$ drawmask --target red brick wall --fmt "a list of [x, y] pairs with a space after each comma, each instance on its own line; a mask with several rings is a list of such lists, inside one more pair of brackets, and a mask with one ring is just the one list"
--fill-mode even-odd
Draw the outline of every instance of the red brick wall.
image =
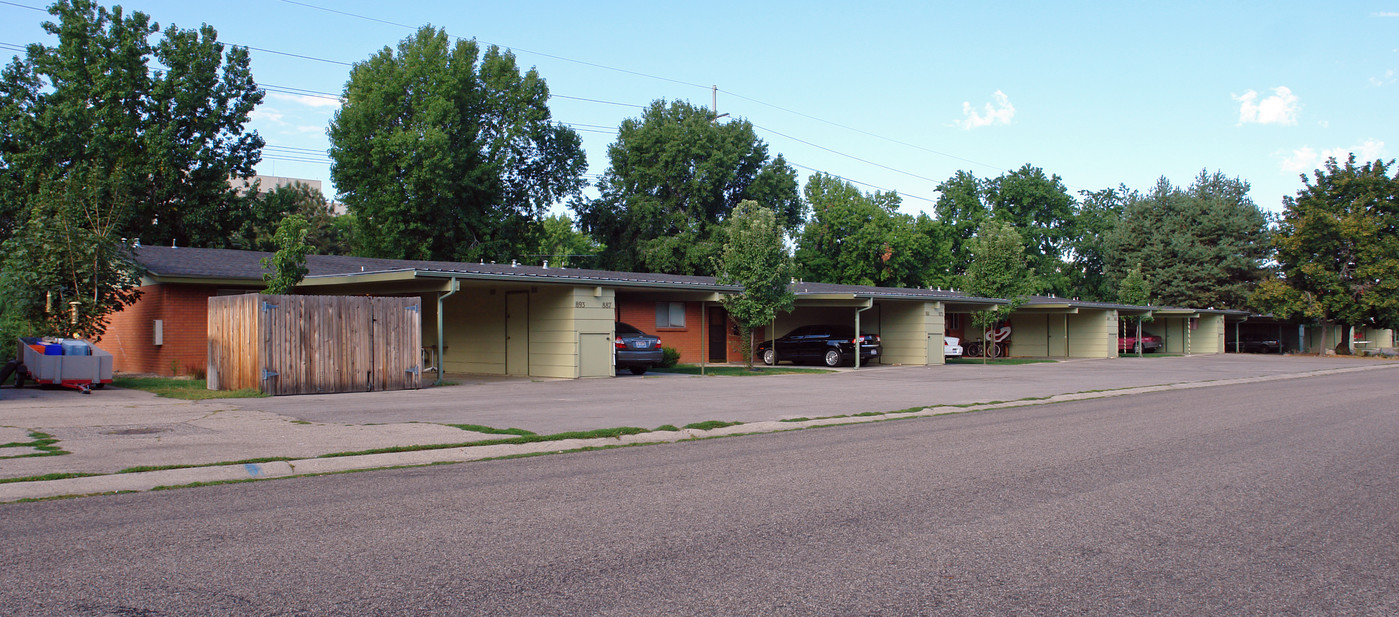
[[[210, 286], [165, 284], [142, 287], [143, 295], [138, 302], [113, 316], [98, 346], [114, 356], [114, 371], [124, 373], [151, 373], [160, 375], [189, 374], [194, 370], [207, 368], [207, 299], [217, 294], [217, 288]], [[163, 320], [164, 345], [154, 345], [154, 322], [158, 319]]]
[[[675, 348], [680, 354], [679, 363], [700, 363], [705, 351], [704, 339], [707, 335], [702, 319], [702, 302], [686, 302], [685, 328], [656, 328], [656, 300], [617, 299], [617, 321], [625, 322], [645, 332], [659, 336], [662, 340], [663, 346]], [[744, 355], [739, 350], [738, 337], [733, 335], [731, 326], [728, 330], [729, 347], [727, 355], [730, 361], [741, 361]], [[712, 305], [709, 309], [711, 318], [722, 308]]]

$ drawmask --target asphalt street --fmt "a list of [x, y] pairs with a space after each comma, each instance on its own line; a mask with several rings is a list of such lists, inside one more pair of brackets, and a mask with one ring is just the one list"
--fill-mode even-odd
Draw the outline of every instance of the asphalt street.
[[1373, 615], [1399, 615], [1399, 386], [1383, 370], [858, 425], [550, 456], [0, 506], [0, 614], [9, 615]]

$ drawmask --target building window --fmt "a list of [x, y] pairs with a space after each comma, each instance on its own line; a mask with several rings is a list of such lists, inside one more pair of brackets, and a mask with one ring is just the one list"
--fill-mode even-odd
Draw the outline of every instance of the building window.
[[656, 328], [685, 328], [685, 303], [681, 302], [658, 302], [656, 306]]
[[951, 330], [960, 330], [962, 327], [962, 314], [950, 313], [946, 315], [946, 321], [945, 328]]

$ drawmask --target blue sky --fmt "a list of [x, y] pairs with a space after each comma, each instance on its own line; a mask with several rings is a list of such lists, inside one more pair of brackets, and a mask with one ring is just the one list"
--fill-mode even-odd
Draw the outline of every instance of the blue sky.
[[[711, 2], [705, 3], [517, 1], [505, 2], [274, 0], [223, 2], [132, 0], [122, 6], [147, 13], [163, 26], [214, 25], [224, 42], [250, 46], [254, 78], [269, 91], [251, 126], [268, 141], [260, 173], [318, 179], [330, 185], [325, 129], [337, 103], [350, 67], [430, 22], [454, 35], [513, 49], [522, 65], [536, 67], [550, 85], [554, 117], [579, 129], [589, 156], [589, 174], [601, 174], [618, 124], [654, 99], [685, 99], [708, 106], [717, 84], [719, 111], [750, 120], [773, 153], [782, 153], [805, 177], [817, 169], [875, 188], [900, 192], [907, 212], [931, 211], [936, 185], [961, 169], [989, 178], [1028, 163], [1060, 176], [1072, 192], [1118, 186], [1147, 189], [1161, 176], [1186, 185], [1202, 168], [1244, 178], [1259, 206], [1275, 212], [1327, 155], [1392, 159], [1399, 146], [1399, 2], [1172, 2], [1166, 3], [932, 2]], [[0, 50], [45, 39], [40, 0], [4, 0], [0, 5]]]

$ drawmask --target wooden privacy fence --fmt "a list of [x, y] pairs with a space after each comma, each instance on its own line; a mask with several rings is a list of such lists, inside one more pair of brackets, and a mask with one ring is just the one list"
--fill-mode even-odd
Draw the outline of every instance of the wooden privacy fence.
[[214, 391], [254, 388], [271, 395], [414, 389], [421, 387], [421, 298], [376, 297], [304, 296], [250, 294], [209, 298], [208, 306], [208, 351], [207, 386]]

